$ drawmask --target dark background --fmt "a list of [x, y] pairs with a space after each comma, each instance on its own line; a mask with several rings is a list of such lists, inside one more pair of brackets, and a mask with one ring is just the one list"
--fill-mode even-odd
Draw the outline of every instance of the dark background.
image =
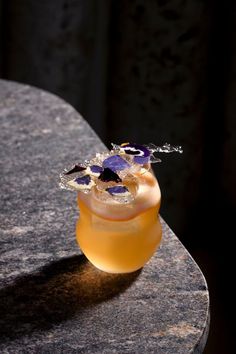
[[131, 141], [143, 143], [153, 142], [160, 145], [166, 142], [183, 146], [184, 154], [162, 156], [163, 162], [154, 167], [161, 186], [163, 199], [161, 214], [199, 264], [209, 284], [211, 307], [211, 327], [205, 354], [233, 353], [233, 274], [234, 216], [236, 200], [236, 190], [234, 186], [236, 171], [234, 160], [235, 145], [236, 83], [236, 5], [234, 1], [168, 0], [121, 0], [117, 1], [101, 0], [40, 0], [0, 0], [0, 77], [34, 85], [59, 95], [74, 106], [86, 119], [105, 143]]

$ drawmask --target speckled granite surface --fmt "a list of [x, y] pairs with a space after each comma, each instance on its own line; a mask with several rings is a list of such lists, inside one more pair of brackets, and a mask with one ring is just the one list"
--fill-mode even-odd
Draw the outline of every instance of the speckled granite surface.
[[172, 354], [201, 353], [204, 347], [207, 335], [209, 318], [209, 299], [205, 281], [198, 267], [168, 226], [163, 221], [164, 239], [160, 249], [147, 265], [139, 272], [127, 275], [111, 275], [98, 271], [88, 263], [77, 247], [74, 232], [77, 215], [74, 193], [59, 190], [56, 181], [58, 173], [67, 162], [89, 157], [105, 147], [83, 119], [67, 104], [55, 96], [31, 87], [9, 82], [0, 81], [0, 136], [1, 142], [0, 157], [1, 167], [0, 234], [1, 253], [0, 263], [0, 353], [7, 353], [145, 353]]

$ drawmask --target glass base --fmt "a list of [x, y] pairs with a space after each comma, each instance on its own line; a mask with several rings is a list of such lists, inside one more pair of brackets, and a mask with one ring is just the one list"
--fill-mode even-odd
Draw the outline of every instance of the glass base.
[[142, 214], [130, 220], [124, 221], [113, 221], [101, 219], [101, 218], [93, 215], [93, 220], [86, 220], [86, 216], [82, 215], [78, 220], [76, 227], [76, 238], [81, 250], [93, 265], [100, 270], [109, 273], [129, 273], [134, 272], [143, 267], [149, 260], [160, 245], [162, 234], [161, 225], [159, 219], [156, 215], [156, 210], [150, 211], [148, 211], [150, 218], [150, 213], [155, 213], [155, 218], [147, 219], [147, 215]]

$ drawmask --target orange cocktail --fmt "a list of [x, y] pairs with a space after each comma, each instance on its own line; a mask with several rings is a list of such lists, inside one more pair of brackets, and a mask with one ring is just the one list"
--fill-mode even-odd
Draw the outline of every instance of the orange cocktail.
[[153, 174], [148, 171], [138, 177], [138, 189], [135, 199], [131, 202], [123, 205], [111, 199], [108, 201], [102, 201], [98, 199], [95, 193], [87, 194], [78, 192], [78, 203], [80, 211], [80, 216], [77, 223], [76, 234], [77, 240], [81, 249], [92, 264], [103, 271], [115, 273], [124, 273], [134, 271], [142, 267], [151, 257], [159, 245], [161, 240], [162, 233], [158, 213], [160, 206], [160, 190], [157, 182]]
[[113, 149], [109, 152], [99, 153], [92, 159], [83, 163], [76, 164], [71, 168], [65, 169], [61, 175], [61, 188], [78, 191], [78, 203], [80, 214], [76, 228], [76, 237], [81, 249], [92, 264], [104, 271], [114, 273], [123, 273], [132, 272], [142, 267], [151, 257], [160, 244], [162, 233], [158, 214], [160, 206], [161, 195], [158, 183], [151, 169], [151, 163], [161, 161], [154, 156], [154, 152], [168, 152], [175, 151], [182, 152], [181, 147], [172, 147], [168, 144], [158, 147], [153, 144], [144, 145], [125, 143], [120, 145], [113, 144]]

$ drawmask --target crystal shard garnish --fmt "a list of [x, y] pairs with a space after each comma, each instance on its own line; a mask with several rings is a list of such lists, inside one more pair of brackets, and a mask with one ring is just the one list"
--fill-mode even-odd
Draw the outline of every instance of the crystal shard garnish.
[[103, 182], [115, 182], [117, 183], [122, 182], [121, 178], [114, 172], [109, 168], [104, 168], [104, 169], [99, 176], [98, 179], [102, 181]]
[[129, 163], [119, 155], [113, 155], [111, 156], [110, 156], [103, 161], [103, 166], [104, 168], [108, 168], [112, 170], [114, 172], [120, 171], [126, 169], [130, 167]]
[[78, 186], [77, 185], [75, 189], [75, 186], [72, 181], [74, 181], [77, 177], [81, 177], [87, 174], [85, 165], [80, 164], [76, 164], [71, 167], [64, 169], [64, 170], [60, 175], [60, 187], [64, 189], [73, 190], [78, 190]]
[[151, 152], [155, 152], [168, 153], [176, 152], [183, 153], [183, 150], [181, 146], [173, 146], [167, 143], [161, 146], [156, 146], [155, 144], [151, 143], [148, 146], [147, 144], [147, 148], [149, 148]]
[[156, 146], [155, 144], [151, 143], [145, 146], [151, 151], [151, 157], [150, 162], [152, 163], [161, 162], [161, 160], [155, 156], [154, 155], [155, 152], [160, 153], [170, 153], [174, 152], [183, 153], [182, 147], [180, 146], [173, 146], [167, 143], [161, 146]]
[[162, 161], [153, 154], [158, 153], [183, 152], [181, 146], [172, 146], [167, 143], [161, 146], [153, 144], [144, 145], [126, 142], [120, 145], [112, 144], [112, 150], [108, 152], [97, 153], [91, 160], [85, 160], [82, 164], [76, 163], [71, 167], [64, 170], [60, 175], [60, 187], [71, 190], [87, 193], [91, 192], [99, 199], [105, 202], [115, 201], [123, 204], [132, 202], [139, 191], [139, 182], [143, 174], [147, 173], [150, 169], [151, 163]]
[[111, 153], [105, 152], [101, 153], [96, 153], [96, 154], [91, 160], [87, 160], [87, 165], [91, 166], [94, 165], [98, 166], [102, 166], [104, 160], [111, 155]]

